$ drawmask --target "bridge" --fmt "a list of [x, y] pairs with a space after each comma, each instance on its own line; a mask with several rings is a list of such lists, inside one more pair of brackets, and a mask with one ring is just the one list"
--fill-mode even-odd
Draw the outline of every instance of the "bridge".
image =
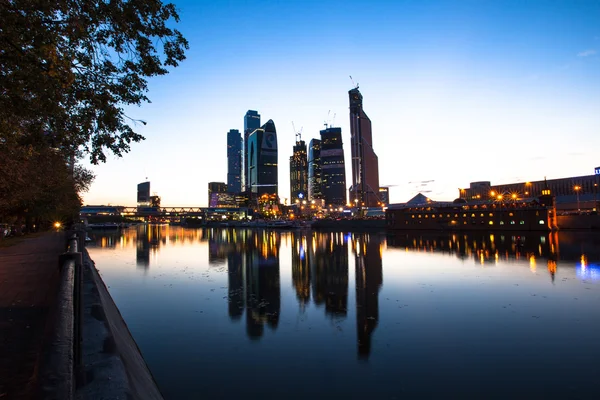
[[190, 217], [202, 218], [223, 215], [232, 215], [245, 216], [252, 215], [252, 209], [246, 208], [226, 208], [204, 207], [137, 207], [115, 206], [83, 206], [80, 211], [81, 217], [102, 216], [117, 216], [138, 218], [143, 217], [151, 217], [159, 219], [178, 219]]

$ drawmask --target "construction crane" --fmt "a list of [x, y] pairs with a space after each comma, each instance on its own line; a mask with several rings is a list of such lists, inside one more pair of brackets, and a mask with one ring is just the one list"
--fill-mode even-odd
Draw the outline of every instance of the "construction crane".
[[300, 131], [298, 131], [296, 130], [294, 122], [292, 120], [293, 129], [295, 136], [296, 142], [302, 141], [301, 140], [301, 132], [302, 134], [303, 127], [301, 127]]

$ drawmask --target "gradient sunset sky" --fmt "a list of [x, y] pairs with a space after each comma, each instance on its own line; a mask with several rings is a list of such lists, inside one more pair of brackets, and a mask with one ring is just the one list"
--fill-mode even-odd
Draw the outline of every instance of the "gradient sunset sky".
[[[353, 86], [349, 74], [359, 83], [373, 128], [373, 146], [379, 158], [380, 185], [390, 185], [391, 202], [405, 202], [424, 188], [433, 200], [453, 200], [471, 181], [488, 180], [495, 184], [593, 174], [600, 160], [600, 1], [449, 1], [175, 1], [182, 19], [178, 27], [191, 44], [185, 61], [168, 75], [150, 80], [149, 96], [153, 103], [127, 110], [129, 115], [148, 122], [137, 130], [147, 138], [122, 158], [110, 157], [108, 163], [91, 167], [97, 178], [84, 197], [84, 204], [136, 205], [136, 184], [148, 179], [165, 206], [206, 206], [208, 181], [227, 181], [226, 134], [231, 129], [243, 130], [243, 116], [249, 108], [261, 113], [261, 123], [274, 119], [279, 143], [279, 197], [289, 199], [289, 158], [295, 141], [292, 120], [306, 142], [318, 137], [328, 114], [335, 126], [341, 126], [345, 152], [347, 187], [351, 182], [348, 92]], [[411, 182], [435, 180], [423, 187]]]

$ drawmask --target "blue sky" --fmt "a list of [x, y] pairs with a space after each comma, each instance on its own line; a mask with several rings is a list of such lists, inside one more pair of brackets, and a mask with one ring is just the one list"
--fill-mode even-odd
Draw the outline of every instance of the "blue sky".
[[226, 134], [229, 129], [243, 129], [243, 116], [249, 108], [260, 112], [262, 123], [273, 118], [277, 129], [279, 145], [279, 196], [289, 199], [289, 159], [294, 141], [292, 120], [306, 142], [318, 136], [328, 115], [342, 130], [345, 150], [347, 183], [351, 183], [348, 90], [353, 87], [349, 75], [360, 84], [365, 109], [373, 124], [373, 145], [379, 158], [380, 185], [394, 185], [390, 190], [392, 202], [404, 202], [418, 192], [416, 181], [435, 180], [424, 188], [436, 200], [454, 199], [471, 181], [490, 180], [493, 184], [591, 174], [600, 163], [600, 13], [600, 2], [588, 1], [319, 1], [175, 1], [182, 19], [178, 27], [191, 44], [186, 60], [168, 75], [150, 80], [150, 104], [128, 110], [128, 115], [148, 122], [137, 130], [147, 138], [122, 158], [110, 157], [108, 163], [91, 167], [97, 176], [83, 203], [135, 205], [137, 183], [150, 179], [152, 191], [160, 195], [165, 206], [206, 206], [208, 181], [226, 181]]

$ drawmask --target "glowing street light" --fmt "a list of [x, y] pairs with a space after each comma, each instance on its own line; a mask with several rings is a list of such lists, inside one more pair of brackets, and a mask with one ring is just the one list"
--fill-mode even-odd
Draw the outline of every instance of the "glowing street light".
[[575, 184], [574, 189], [576, 191], [577, 199], [577, 205], [578, 211], [582, 211], [580, 209], [580, 204], [579, 191], [581, 190], [581, 186]]

